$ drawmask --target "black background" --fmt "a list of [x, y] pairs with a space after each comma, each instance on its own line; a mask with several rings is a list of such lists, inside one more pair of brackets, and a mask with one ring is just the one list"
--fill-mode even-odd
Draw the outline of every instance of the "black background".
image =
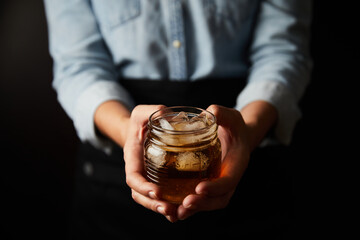
[[[0, 182], [0, 201], [1, 239], [17, 239], [24, 236], [33, 236], [39, 238], [64, 239], [70, 205], [74, 163], [78, 141], [71, 121], [57, 102], [55, 93], [51, 87], [52, 75], [52, 61], [48, 52], [46, 23], [42, 1], [38, 0], [3, 0], [0, 4]], [[340, 183], [339, 177], [347, 160], [339, 143], [348, 142], [341, 133], [347, 132], [346, 127], [351, 125], [352, 112], [347, 110], [352, 96], [348, 92], [356, 87], [356, 83], [360, 79], [354, 74], [359, 65], [359, 52], [356, 48], [359, 43], [356, 33], [359, 29], [354, 6], [349, 5], [349, 1], [314, 1], [314, 10], [311, 45], [311, 51], [314, 62], [312, 80], [302, 101], [303, 117], [295, 130], [293, 143], [290, 148], [297, 156], [292, 159], [294, 179], [295, 213], [297, 220], [290, 235], [294, 237], [302, 235], [312, 229], [319, 230], [314, 234], [337, 233], [340, 227], [330, 227], [330, 223], [337, 223], [339, 219], [330, 221], [334, 215], [342, 212], [336, 208], [339, 204], [331, 199], [344, 193], [338, 192]], [[319, 227], [325, 222], [325, 227]]]

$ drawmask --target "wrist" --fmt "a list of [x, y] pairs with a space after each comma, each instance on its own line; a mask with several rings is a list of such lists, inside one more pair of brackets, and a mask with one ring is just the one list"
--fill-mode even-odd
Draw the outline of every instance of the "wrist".
[[130, 112], [125, 105], [118, 101], [112, 100], [103, 103], [98, 107], [94, 115], [94, 122], [97, 129], [102, 135], [111, 139], [119, 145], [123, 147], [125, 143], [127, 135], [127, 131], [130, 119]]
[[243, 117], [246, 126], [248, 131], [249, 140], [249, 144], [251, 151], [255, 149], [260, 143], [269, 131], [275, 124], [277, 120], [277, 111], [274, 106], [267, 102], [258, 100], [260, 101], [255, 101], [247, 105], [240, 111]]

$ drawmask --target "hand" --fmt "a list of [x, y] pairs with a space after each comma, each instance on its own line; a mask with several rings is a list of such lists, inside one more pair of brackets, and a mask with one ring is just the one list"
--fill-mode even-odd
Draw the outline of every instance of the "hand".
[[156, 185], [147, 181], [143, 176], [143, 150], [144, 132], [150, 114], [164, 107], [163, 105], [139, 105], [132, 111], [131, 116], [127, 109], [120, 103], [115, 101], [110, 101], [100, 106], [95, 116], [95, 121], [98, 128], [103, 134], [111, 138], [121, 146], [125, 141], [124, 152], [124, 157], [126, 165], [125, 169], [127, 178], [127, 183], [132, 190], [132, 196], [135, 201], [147, 208], [164, 215], [169, 221], [173, 222], [179, 219], [184, 219], [199, 211], [209, 210], [213, 210], [225, 207], [230, 199], [247, 166], [250, 152], [257, 144], [276, 120], [276, 110], [270, 105], [264, 102], [260, 101], [252, 103], [243, 109], [241, 115], [237, 110], [214, 105], [210, 106], [208, 110], [214, 113], [217, 118], [219, 127], [218, 134], [222, 144], [223, 160], [221, 175], [219, 179], [211, 182], [201, 182], [196, 188], [196, 194], [190, 195], [184, 199], [183, 204], [178, 207], [165, 201], [160, 200], [161, 193], [160, 188]]
[[177, 219], [184, 219], [200, 211], [206, 211], [220, 209], [226, 207], [234, 192], [236, 187], [248, 165], [250, 152], [248, 130], [240, 112], [234, 109], [224, 107], [216, 105], [211, 105], [207, 110], [211, 112], [216, 116], [218, 125], [218, 136], [221, 142], [222, 147], [223, 159], [220, 177], [218, 179], [211, 181], [205, 181], [198, 184], [195, 190], [195, 194], [188, 195], [183, 201], [182, 205], [179, 206], [177, 210]]
[[176, 206], [167, 202], [158, 200], [161, 195], [160, 188], [156, 185], [147, 181], [143, 176], [144, 164], [144, 153], [143, 148], [144, 134], [150, 114], [164, 107], [163, 105], [140, 105], [134, 108], [130, 114], [129, 110], [121, 102], [115, 101], [107, 101], [99, 106], [94, 116], [95, 124], [100, 133], [110, 138], [120, 146], [123, 147], [125, 164], [126, 178], [127, 183], [132, 191], [132, 196], [135, 201], [147, 208], [164, 215], [170, 221], [176, 221]]
[[126, 177], [126, 181], [132, 192], [132, 198], [139, 204], [149, 209], [164, 215], [169, 221], [173, 222], [177, 220], [176, 213], [177, 206], [168, 202], [160, 200], [161, 194], [160, 188], [155, 184], [147, 181], [144, 176], [144, 152], [143, 148], [144, 140], [144, 135], [149, 116], [154, 112], [166, 106], [160, 105], [138, 105], [131, 113], [129, 128], [127, 132], [127, 137], [124, 148], [124, 154]]

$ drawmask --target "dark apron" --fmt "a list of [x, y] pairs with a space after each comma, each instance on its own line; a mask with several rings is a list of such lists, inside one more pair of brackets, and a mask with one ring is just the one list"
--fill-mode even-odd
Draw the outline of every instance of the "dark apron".
[[245, 81], [242, 79], [228, 79], [224, 80], [216, 79], [210, 79], [206, 80], [201, 80], [193, 82], [154, 81], [138, 80], [121, 80], [121, 84], [131, 93], [137, 104], [163, 104], [169, 106], [190, 106], [199, 107], [205, 109], [212, 104], [216, 104], [228, 107], [234, 107], [236, 103], [236, 98], [244, 87]]
[[[165, 239], [195, 239], [199, 238], [210, 239], [224, 239], [236, 237], [247, 237], [281, 235], [290, 222], [292, 214], [292, 198], [291, 179], [286, 172], [280, 170], [284, 161], [288, 160], [283, 147], [259, 149], [252, 154], [251, 161], [248, 168], [228, 206], [224, 209], [215, 211], [198, 213], [188, 219], [174, 223], [168, 222], [165, 217], [149, 210], [135, 203], [131, 197], [131, 192], [125, 181], [125, 175], [122, 148], [115, 147], [110, 157], [88, 144], [83, 144], [80, 148], [77, 164], [75, 180], [74, 201], [70, 235], [76, 239], [96, 238], [103, 239], [140, 239], [144, 238]], [[150, 81], [138, 80], [121, 80], [121, 84], [131, 93], [137, 104], [163, 104], [169, 106], [193, 106], [205, 108], [212, 104], [216, 104], [231, 107], [235, 106], [237, 96], [243, 88], [245, 82], [240, 79], [227, 79], [225, 80], [207, 80], [192, 82]]]

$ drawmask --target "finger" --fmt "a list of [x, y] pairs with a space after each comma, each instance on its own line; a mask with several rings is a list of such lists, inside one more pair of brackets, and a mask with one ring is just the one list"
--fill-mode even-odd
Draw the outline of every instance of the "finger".
[[177, 216], [176, 214], [177, 219], [182, 220], [184, 220], [189, 217], [193, 215], [199, 211], [195, 209], [193, 209], [185, 208], [184, 206], [180, 205], [177, 210]]
[[130, 139], [128, 139], [125, 145], [124, 150], [125, 171], [128, 173], [129, 172], [136, 172], [143, 171], [144, 158], [144, 154], [143, 145], [141, 142], [134, 138]]
[[[234, 190], [239, 182], [244, 172], [245, 172], [246, 166], [242, 166], [236, 168], [238, 172], [232, 171], [231, 165], [233, 164], [227, 164], [231, 166], [226, 166], [222, 167], [221, 174], [221, 176], [217, 179], [216, 179], [209, 181], [205, 181], [201, 182], [196, 186], [195, 191], [198, 194], [202, 194], [211, 197], [215, 197], [224, 195]], [[246, 165], [246, 163], [242, 164]]]
[[[220, 196], [212, 197], [201, 195], [197, 195], [197, 197], [198, 198], [188, 200], [190, 201], [192, 200], [192, 205], [196, 207], [196, 210], [201, 211], [209, 211], [221, 209], [225, 208], [228, 204], [230, 199], [234, 192], [234, 190], [230, 191], [225, 194]], [[192, 207], [192, 210], [194, 210], [194, 207]]]
[[225, 194], [234, 190], [244, 173], [247, 168], [249, 160], [249, 156], [246, 151], [244, 151], [240, 148], [231, 148], [227, 153], [222, 163], [221, 168], [220, 177], [216, 179], [209, 181], [205, 181], [201, 182], [196, 186], [195, 191], [198, 194], [203, 194], [211, 197], [220, 196]]
[[160, 187], [155, 184], [150, 182], [145, 178], [143, 174], [144, 168], [144, 159], [142, 145], [140, 146], [135, 145], [127, 148], [124, 152], [125, 165], [126, 177], [126, 182], [129, 187], [134, 190], [143, 195], [148, 196], [155, 199], [160, 199], [161, 195]]
[[151, 184], [143, 177], [144, 165], [143, 135], [143, 131], [150, 115], [154, 112], [165, 107], [166, 106], [160, 105], [138, 105], [132, 112], [131, 117], [130, 128], [128, 133], [128, 137], [124, 147], [124, 154], [126, 177], [127, 184], [133, 189], [138, 192], [144, 195], [149, 196], [156, 198], [160, 197], [159, 188], [155, 184]]
[[132, 197], [134, 201], [148, 209], [163, 215], [171, 222], [173, 222], [177, 221], [176, 212], [176, 206], [167, 202], [151, 199], [133, 190], [132, 191]]
[[128, 173], [126, 176], [126, 182], [129, 187], [133, 190], [143, 195], [153, 199], [160, 199], [161, 197], [161, 192], [159, 187], [155, 184], [148, 181], [144, 178], [142, 174], [133, 172], [135, 173]]
[[220, 140], [225, 140], [225, 145], [229, 144], [231, 145], [239, 143], [243, 145], [247, 148], [248, 146], [248, 139], [246, 126], [243, 118], [241, 114], [238, 110], [231, 108], [224, 107], [219, 105], [210, 105], [207, 110], [211, 112], [216, 116], [217, 122], [219, 126], [219, 136]]
[[225, 208], [228, 204], [230, 199], [233, 194], [234, 190], [221, 196], [213, 197], [211, 197], [203, 195], [193, 194], [188, 196], [184, 199], [183, 204], [178, 207], [177, 211], [177, 215], [178, 219], [183, 220], [191, 216], [200, 211], [209, 211], [221, 209]]
[[166, 107], [165, 105], [137, 105], [133, 110], [131, 114], [131, 121], [129, 135], [128, 137], [138, 139], [136, 140], [141, 141], [143, 139], [144, 133], [143, 135], [143, 130], [144, 130], [151, 114], [162, 109]]
[[177, 212], [177, 218], [181, 220], [183, 220], [193, 215], [199, 211], [198, 205], [199, 207], [201, 204], [201, 200], [199, 199], [205, 197], [195, 194], [190, 194], [192, 195], [188, 195], [183, 201], [182, 204], [178, 207]]
[[247, 167], [248, 159], [248, 155], [240, 156], [242, 155], [241, 151], [237, 151], [230, 150], [227, 154], [225, 158], [222, 163], [220, 177], [216, 179], [209, 181], [203, 181], [198, 184], [195, 189], [195, 193], [206, 195], [211, 197], [220, 196], [232, 191], [235, 189], [242, 176], [244, 172]]
[[231, 177], [225, 176], [226, 177], [221, 177], [217, 179], [210, 181], [205, 181], [201, 182], [196, 186], [195, 190], [196, 194], [204, 195], [210, 197], [215, 197], [224, 195], [233, 190], [236, 186], [238, 182]]
[[131, 114], [130, 125], [130, 130], [129, 128], [127, 139], [124, 148], [124, 159], [126, 164], [125, 168], [126, 172], [130, 172], [134, 171], [136, 172], [143, 171], [144, 157], [143, 145], [144, 139], [144, 131], [146, 128], [146, 124], [150, 115], [154, 112], [165, 107], [166, 106], [160, 105], [139, 105], [134, 108]]
[[[207, 110], [215, 115], [217, 120], [218, 125], [222, 125], [228, 128], [235, 128], [233, 127], [244, 125], [243, 119], [241, 113], [237, 110], [233, 108], [228, 108], [220, 105], [216, 105], [214, 104], [208, 107]], [[235, 118], [237, 122], [238, 121], [237, 125], [232, 124]]]

